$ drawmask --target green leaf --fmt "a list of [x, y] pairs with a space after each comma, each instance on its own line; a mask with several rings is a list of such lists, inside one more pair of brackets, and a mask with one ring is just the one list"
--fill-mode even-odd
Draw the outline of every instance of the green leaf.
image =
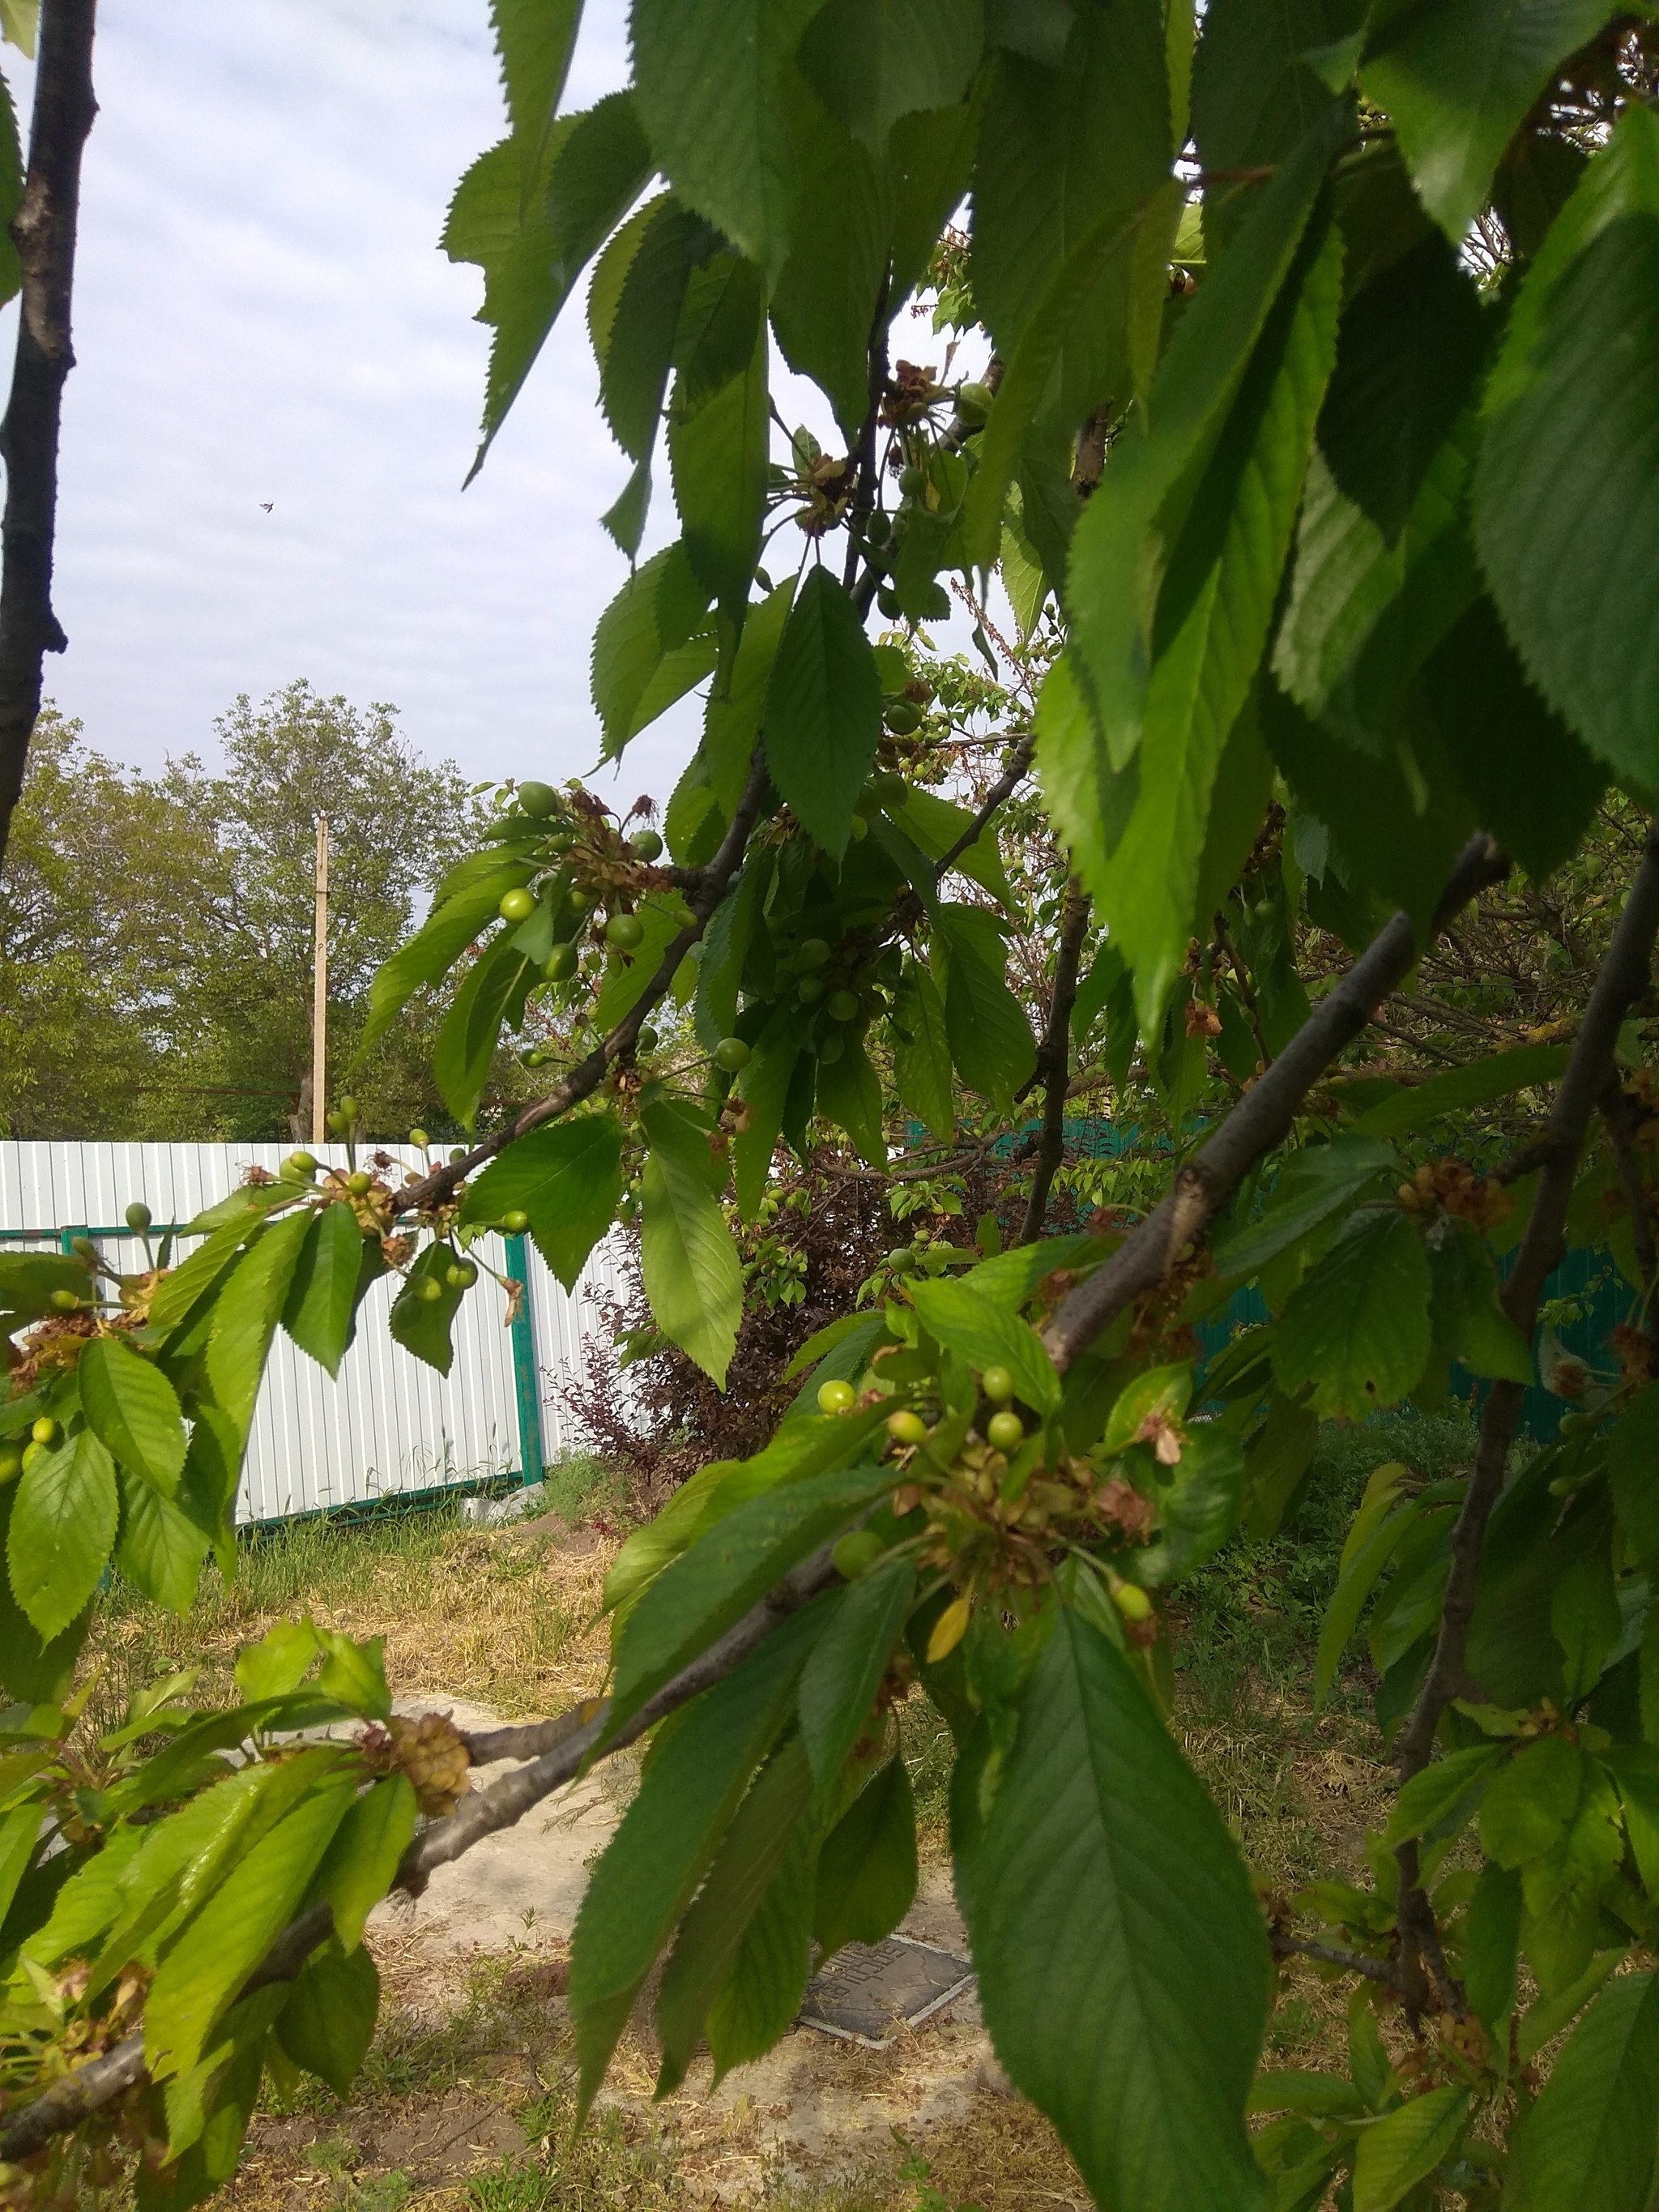
[[[744, 277], [742, 301], [749, 337], [747, 350], [721, 381], [707, 386], [701, 380], [709, 365], [693, 352], [682, 367], [671, 399], [668, 438], [673, 484], [686, 551], [697, 578], [730, 618], [738, 619], [748, 601], [761, 542], [768, 479], [769, 410], [767, 330], [762, 296], [749, 264], [735, 264]], [[734, 307], [717, 319], [722, 365]]]
[[532, 155], [538, 149], [561, 100], [581, 16], [581, 0], [491, 0], [490, 14], [513, 132]]
[[96, 1590], [116, 1536], [118, 1507], [114, 1465], [106, 1447], [90, 1430], [82, 1429], [39, 1452], [18, 1480], [7, 1539], [9, 1581], [19, 1606], [43, 1641], [49, 1644], [72, 1622]]
[[929, 969], [912, 959], [906, 963], [895, 999], [890, 1024], [895, 1079], [901, 1103], [937, 1137], [947, 1143], [955, 1133], [953, 1076], [943, 1001]]
[[[738, 1089], [750, 1116], [733, 1140], [732, 1152], [735, 1190], [739, 1213], [752, 1222], [765, 1194], [781, 1127], [791, 1082], [810, 1027], [808, 1010], [785, 1003], [776, 1006], [755, 1043], [750, 1060], [741, 1074]], [[875, 1103], [879, 1127], [879, 1093]]]
[[[604, 728], [604, 750], [607, 757], [616, 757], [629, 738], [714, 666], [713, 641], [693, 639], [707, 612], [709, 594], [697, 577], [685, 544], [678, 540], [635, 569], [602, 615], [593, 637], [591, 693]], [[707, 660], [699, 673], [690, 673], [701, 658]]]
[[335, 1700], [368, 1718], [384, 1720], [391, 1714], [392, 1702], [384, 1669], [384, 1637], [377, 1636], [360, 1640], [341, 1632], [319, 1627], [315, 1631], [323, 1662], [317, 1678], [317, 1688], [321, 1696]]
[[1453, 2152], [1462, 2136], [1469, 2112], [1470, 2093], [1454, 2085], [1424, 2092], [1365, 2128], [1358, 2136], [1352, 2189], [1354, 2212], [1389, 2212], [1418, 2183], [1425, 2179]]
[[[1330, 111], [1330, 92], [1312, 64], [1317, 51], [1353, 33], [1364, 17], [1363, 0], [1291, 0], [1291, 4], [1264, 9], [1253, 0], [1214, 0], [1201, 14], [1201, 34], [1191, 68], [1191, 125], [1202, 166], [1214, 173], [1274, 167], [1293, 155], [1304, 133]], [[1231, 242], [1250, 211], [1255, 191], [1248, 185], [1205, 191], [1203, 230], [1212, 251], [1218, 240]]]
[[[660, 2098], [679, 2087], [702, 2040], [709, 2009], [732, 1966], [750, 1924], [793, 1842], [811, 1793], [811, 1777], [798, 1739], [792, 1741], [762, 1770], [732, 1820], [698, 1895], [684, 1917], [662, 1978], [655, 2009], [663, 2050], [656, 2094]], [[802, 1976], [805, 1979], [805, 1944], [802, 1942]]]
[[883, 1125], [883, 1098], [880, 1081], [860, 1039], [849, 1036], [841, 1058], [830, 1061], [818, 1060], [816, 1088], [817, 1112], [845, 1131], [858, 1155], [871, 1167], [884, 1169], [888, 1156]]
[[1497, 1272], [1486, 1244], [1470, 1223], [1449, 1216], [1430, 1240], [1430, 1259], [1432, 1284], [1431, 1318], [1435, 1342], [1475, 1374], [1530, 1385], [1534, 1378], [1531, 1348], [1499, 1304]]
[[828, 397], [850, 446], [855, 446], [869, 404], [869, 343], [888, 273], [890, 199], [887, 165], [850, 134], [797, 77], [790, 84], [788, 103], [799, 193], [789, 251], [774, 289], [770, 319], [780, 347], [791, 368], [817, 383]]
[[1505, 2020], [1514, 2008], [1522, 1908], [1522, 1886], [1517, 1875], [1491, 1864], [1482, 1867], [1468, 1910], [1462, 1972], [1469, 2001], [1479, 2017], [1491, 2027]]
[[320, 1650], [314, 1623], [307, 1619], [297, 1621], [278, 1621], [258, 1643], [244, 1647], [234, 1663], [235, 1680], [246, 1700], [252, 1703], [286, 1694], [299, 1686]]
[[1134, 1578], [1151, 1587], [1160, 1587], [1188, 1574], [1212, 1557], [1233, 1531], [1238, 1522], [1244, 1474], [1243, 1456], [1237, 1438], [1217, 1427], [1194, 1428], [1188, 1432], [1178, 1463], [1166, 1474], [1161, 1468], [1152, 1480], [1152, 1492], [1159, 1513], [1159, 1529], [1155, 1540], [1133, 1556]]
[[801, 46], [801, 60], [817, 92], [840, 122], [878, 158], [884, 155], [892, 126], [904, 115], [954, 106], [963, 95], [978, 66], [984, 38], [981, 0], [830, 0], [814, 17]]
[[743, 1284], [741, 1261], [722, 1209], [712, 1190], [707, 1128], [691, 1115], [664, 1102], [646, 1108], [641, 1116], [649, 1148], [641, 1177], [641, 1254], [644, 1284], [653, 1316], [662, 1330], [723, 1389], [742, 1315]]
[[1455, 248], [1461, 249], [1470, 227], [1486, 204], [1495, 170], [1510, 139], [1569, 56], [1595, 36], [1613, 11], [1607, 0], [1453, 0], [1450, 5], [1419, 4], [1390, 12], [1370, 37], [1360, 70], [1363, 91], [1389, 116], [1422, 202]]
[[799, 1666], [818, 1621], [810, 1612], [793, 1617], [730, 1675], [702, 1695], [660, 1733], [644, 1770], [641, 1785], [592, 1874], [573, 1933], [569, 1989], [585, 2106], [593, 2098], [645, 1977], [699, 1884], [740, 1802], [754, 1766], [766, 1753], [789, 1710]]
[[639, 945], [626, 957], [611, 957], [590, 1015], [594, 1027], [602, 1031], [614, 1028], [636, 1005], [653, 979], [669, 946], [690, 917], [678, 892], [647, 895], [635, 910], [645, 933]]
[[148, 1994], [144, 2016], [146, 2063], [157, 2080], [185, 2070], [200, 2057], [216, 2024], [291, 1917], [318, 1861], [355, 1796], [355, 1784], [349, 1777], [321, 1782], [237, 1861], [210, 1893], [205, 1903], [162, 1960]]
[[976, 1370], [1002, 1364], [1013, 1377], [1017, 1396], [1044, 1418], [1058, 1413], [1061, 1384], [1036, 1330], [965, 1281], [917, 1279], [911, 1286], [911, 1299], [926, 1328], [941, 1343], [962, 1354]]
[[[441, 1241], [426, 1245], [416, 1258], [393, 1301], [388, 1318], [389, 1331], [396, 1343], [443, 1376], [449, 1374], [454, 1355], [452, 1337], [453, 1322], [465, 1293], [464, 1287], [449, 1284], [448, 1272], [458, 1265], [459, 1255], [454, 1247]], [[422, 1294], [425, 1285], [434, 1284], [438, 1295], [430, 1298]]]
[[946, 960], [945, 1000], [945, 1030], [952, 1060], [964, 1083], [1006, 1113], [1012, 1111], [1013, 1097], [1036, 1069], [1036, 1048], [1026, 1014], [1005, 979], [1007, 951], [994, 917], [983, 909], [948, 904], [939, 909], [934, 950], [944, 950]]
[[86, 1261], [77, 1256], [52, 1253], [0, 1253], [0, 1312], [18, 1316], [20, 1320], [35, 1320], [53, 1313], [52, 1293], [67, 1289], [81, 1300], [91, 1298], [94, 1287]]
[[379, 1041], [416, 990], [438, 981], [479, 934], [498, 918], [500, 899], [507, 890], [526, 885], [535, 871], [528, 862], [514, 861], [500, 866], [437, 908], [420, 931], [377, 971], [370, 986], [368, 1016], [364, 1032], [364, 1049]]
[[760, 2058], [787, 2033], [804, 2001], [810, 1971], [813, 1871], [809, 1831], [800, 1827], [746, 1927], [731, 1972], [711, 2007], [706, 2025], [716, 2083], [733, 2067]]
[[1629, 457], [1650, 451], [1659, 431], [1659, 114], [1632, 105], [1591, 163], [1520, 289], [1486, 394], [1483, 441], [1475, 477], [1473, 514], [1481, 561], [1510, 635], [1537, 687], [1593, 750], [1622, 775], [1649, 783], [1659, 775], [1659, 657], [1642, 579], [1659, 562], [1659, 507], [1647, 498]]
[[[884, 1315], [867, 1312], [843, 1317], [850, 1323], [848, 1329], [814, 1357], [816, 1363], [787, 1410], [788, 1418], [817, 1412], [817, 1393], [823, 1382], [831, 1380], [859, 1381], [876, 1349], [887, 1333]], [[809, 1342], [822, 1345], [830, 1340], [836, 1324], [829, 1324]]]
[[451, 261], [475, 264], [485, 271], [484, 301], [477, 317], [494, 329], [481, 441], [471, 473], [475, 475], [584, 266], [629, 207], [648, 179], [652, 161], [629, 94], [619, 91], [583, 113], [562, 118], [543, 134], [534, 182], [526, 187], [524, 147], [514, 137], [482, 155], [464, 176], [450, 208], [441, 243]]
[[1387, 1824], [1383, 1842], [1390, 1848], [1432, 1831], [1437, 1837], [1456, 1831], [1445, 1824], [1454, 1822], [1458, 1829], [1473, 1815], [1481, 1784], [1504, 1754], [1498, 1745], [1480, 1744], [1437, 1759], [1407, 1779], [1399, 1791]]
[[[902, 801], [888, 809], [892, 819], [907, 833], [927, 857], [936, 861], [957, 845], [975, 818], [969, 811], [912, 783]], [[1013, 910], [1017, 902], [1002, 862], [994, 827], [989, 824], [954, 860], [951, 867], [977, 882], [1005, 907]]]
[[897, 1559], [878, 1566], [848, 1588], [808, 1659], [801, 1678], [799, 1695], [800, 1733], [818, 1793], [832, 1786], [870, 1720], [874, 1700], [915, 1594], [915, 1570], [909, 1560]]
[[573, 1291], [591, 1250], [611, 1224], [622, 1194], [622, 1129], [614, 1114], [606, 1110], [544, 1123], [507, 1147], [466, 1189], [459, 1217], [463, 1224], [490, 1225], [514, 1210], [528, 1214], [531, 1234], [543, 1256], [568, 1291]]
[[122, 1575], [145, 1595], [178, 1614], [186, 1614], [195, 1601], [201, 1568], [210, 1540], [208, 1534], [148, 1481], [131, 1474], [125, 1464], [119, 1470], [123, 1510], [120, 1539], [114, 1558]]
[[957, 1870], [988, 2027], [1015, 2084], [1053, 2120], [1098, 2203], [1180, 2207], [1183, 2212], [1244, 2212], [1266, 2202], [1243, 2119], [1265, 2024], [1271, 1972], [1264, 1923], [1242, 1859], [1210, 1797], [1189, 1769], [1121, 1652], [1075, 1613], [1062, 1611], [1030, 1678], [999, 1789], [976, 1837], [958, 1814]]
[[856, 1522], [896, 1480], [896, 1470], [863, 1465], [799, 1478], [752, 1498], [727, 1513], [662, 1570], [627, 1614], [616, 1640], [614, 1686], [609, 1725], [614, 1729], [703, 1648], [726, 1630], [797, 1564]]
[[904, 1759], [895, 1756], [868, 1782], [824, 1840], [819, 1857], [811, 1932], [822, 1961], [848, 1942], [880, 1943], [896, 1929], [915, 1900], [918, 1875], [915, 1803]]
[[1280, 1173], [1263, 1215], [1218, 1241], [1213, 1254], [1217, 1274], [1231, 1279], [1249, 1277], [1358, 1196], [1369, 1184], [1383, 1175], [1398, 1176], [1398, 1164], [1391, 1151], [1369, 1136], [1340, 1136], [1326, 1144], [1305, 1146], [1293, 1155]]
[[1179, 319], [1149, 399], [1149, 434], [1115, 442], [1098, 493], [1088, 503], [1073, 536], [1067, 592], [1077, 647], [1104, 742], [1100, 773], [1125, 768], [1139, 743], [1153, 659], [1153, 588], [1164, 550], [1160, 517], [1232, 400], [1292, 267], [1344, 120], [1339, 110], [1313, 130], [1261, 191], [1232, 247], [1209, 274], [1190, 310]]
[[[89, 1603], [54, 1639], [40, 1638], [17, 1602], [9, 1571], [0, 1573], [0, 1681], [12, 1700], [29, 1705], [53, 1705], [66, 1697], [92, 1614]], [[17, 1501], [19, 1485], [10, 1483], [0, 1488], [0, 1539], [9, 1559], [9, 1531]]]
[[1536, 2103], [1520, 2130], [1504, 2203], [1523, 2212], [1645, 2212], [1654, 2181], [1656, 2136], [1659, 2122], [1659, 1988], [1652, 1973], [1621, 1975], [1604, 1987], [1556, 2059]]
[[617, 441], [636, 462], [647, 468], [659, 427], [687, 282], [693, 266], [714, 250], [714, 235], [702, 219], [664, 193], [649, 202], [616, 233], [597, 264], [588, 302], [589, 331], [600, 370], [600, 404]]
[[635, 0], [631, 17], [635, 97], [657, 161], [681, 198], [704, 216], [773, 277], [787, 252], [795, 192], [793, 162], [780, 79], [812, 9], [811, 0]]
[[118, 1462], [140, 1475], [169, 1498], [176, 1493], [185, 1460], [186, 1440], [179, 1401], [173, 1385], [155, 1365], [115, 1336], [98, 1338], [87, 1346], [77, 1367], [82, 1410], [91, 1428]]
[[1169, 550], [1150, 643], [1154, 654], [1139, 719], [1139, 792], [1116, 844], [1109, 851], [1086, 846], [1073, 857], [1135, 976], [1135, 997], [1144, 1036], [1154, 1035], [1192, 934], [1212, 794], [1226, 738], [1245, 703], [1268, 633], [1322, 399], [1334, 357], [1342, 258], [1340, 234], [1316, 222], [1265, 325], [1219, 434], [1215, 451]]
[[1650, 1571], [1659, 1567], [1659, 1391], [1648, 1387], [1638, 1394], [1611, 1432], [1607, 1450], [1610, 1485], [1619, 1524], [1643, 1565]]
[[311, 1223], [308, 1208], [263, 1227], [217, 1294], [207, 1343], [204, 1373], [215, 1402], [246, 1435], [270, 1347]]
[[379, 1973], [370, 1954], [362, 1946], [346, 1953], [331, 1942], [310, 1960], [295, 1982], [276, 2027], [277, 2038], [288, 2057], [297, 2065], [320, 2078], [342, 2098], [348, 2095], [372, 2040], [380, 1999]]
[[1539, 1737], [1512, 1757], [1488, 1788], [1480, 1811], [1480, 1840], [1487, 1856], [1501, 1866], [1515, 1869], [1550, 1854], [1561, 1842], [1581, 1799], [1585, 1771], [1583, 1753], [1560, 1736]]
[[1152, 0], [1139, 0], [1131, 7], [1078, 10], [1058, 73], [1023, 57], [1004, 56], [993, 76], [975, 167], [973, 294], [1000, 354], [1012, 365], [1069, 274], [1076, 293], [1069, 327], [1051, 368], [1050, 405], [1068, 430], [1109, 397], [1120, 410], [1130, 397], [1127, 353], [1129, 302], [1127, 256], [1088, 269], [1089, 245], [1125, 228], [1167, 180], [1172, 155], [1163, 9]]
[[353, 1208], [346, 1203], [325, 1205], [317, 1212], [296, 1261], [283, 1314], [283, 1323], [292, 1340], [333, 1376], [351, 1340], [362, 1276], [365, 1238]]
[[405, 1775], [397, 1773], [382, 1778], [356, 1800], [340, 1823], [317, 1870], [307, 1896], [311, 1903], [326, 1903], [332, 1910], [335, 1935], [348, 1951], [359, 1945], [368, 1913], [389, 1892], [399, 1862], [416, 1831], [417, 1808], [413, 1789]]
[[811, 836], [837, 859], [847, 851], [856, 800], [870, 774], [880, 738], [881, 686], [872, 653], [850, 598], [825, 566], [811, 568], [788, 614], [771, 672], [765, 712], [766, 758], [776, 787]]
[[447, 1105], [463, 1127], [471, 1130], [498, 1045], [501, 1027], [516, 990], [532, 970], [508, 934], [499, 936], [481, 952], [456, 993], [438, 1036], [432, 1060], [433, 1078]]
[[735, 813], [746, 783], [761, 729], [773, 667], [793, 599], [793, 581], [784, 583], [747, 611], [737, 653], [710, 691], [705, 713], [703, 748], [710, 785], [727, 819]]
[[1280, 1389], [1291, 1396], [1311, 1383], [1310, 1404], [1321, 1418], [1358, 1418], [1395, 1403], [1416, 1384], [1429, 1355], [1430, 1270], [1421, 1239], [1410, 1218], [1391, 1207], [1363, 1209], [1291, 1296], [1281, 1319], [1274, 1345], [1273, 1370]]
[[1416, 1504], [1407, 1504], [1380, 1522], [1351, 1557], [1346, 1557], [1321, 1627], [1315, 1674], [1315, 1702], [1322, 1704], [1334, 1680], [1337, 1668], [1378, 1579], [1407, 1534], [1417, 1525], [1419, 1516]]
[[1522, 1047], [1455, 1068], [1406, 1088], [1364, 1113], [1355, 1123], [1356, 1130], [1372, 1137], [1390, 1137], [1413, 1131], [1444, 1115], [1456, 1114], [1522, 1090], [1554, 1082], [1565, 1071], [1571, 1048], [1565, 1044]]

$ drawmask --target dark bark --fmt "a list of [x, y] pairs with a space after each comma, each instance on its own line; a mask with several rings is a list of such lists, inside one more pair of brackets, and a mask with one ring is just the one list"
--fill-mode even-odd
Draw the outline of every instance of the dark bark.
[[1070, 1027], [1080, 957], [1090, 912], [1090, 900], [1073, 878], [1064, 897], [1051, 1006], [1039, 1057], [1039, 1077], [1044, 1086], [1044, 1115], [1036, 1154], [1032, 1185], [1019, 1239], [1022, 1243], [1032, 1243], [1042, 1234], [1053, 1181], [1063, 1159], [1065, 1114], [1070, 1066]]
[[3, 862], [11, 818], [21, 791], [30, 739], [40, 709], [44, 654], [65, 650], [67, 640], [52, 607], [62, 390], [73, 362], [70, 313], [82, 149], [96, 112], [91, 71], [96, 0], [43, 0], [28, 158], [21, 203], [10, 228], [21, 264], [21, 294], [13, 381], [0, 435], [7, 486], [0, 544], [0, 865]]

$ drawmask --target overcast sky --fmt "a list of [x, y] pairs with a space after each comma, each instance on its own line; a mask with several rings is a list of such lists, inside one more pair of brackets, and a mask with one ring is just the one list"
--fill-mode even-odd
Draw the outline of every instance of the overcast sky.
[[[428, 757], [453, 756], [470, 774], [568, 775], [591, 766], [598, 744], [586, 683], [591, 629], [626, 568], [596, 523], [627, 474], [594, 404], [595, 378], [579, 307], [555, 334], [479, 480], [461, 493], [475, 442], [489, 333], [471, 319], [482, 293], [479, 271], [450, 264], [435, 244], [457, 177], [505, 127], [483, 0], [101, 0], [95, 66], [100, 113], [88, 147], [75, 308], [77, 366], [66, 396], [57, 599], [70, 651], [47, 664], [48, 689], [106, 753], [149, 768], [183, 749], [212, 750], [212, 720], [240, 690], [258, 696], [297, 676], [356, 700], [395, 702], [408, 735]], [[591, 0], [567, 100], [583, 106], [626, 77], [624, 0]], [[665, 796], [689, 742], [680, 730], [635, 741], [623, 780]], [[27, 72], [8, 47], [5, 65], [26, 101]]]

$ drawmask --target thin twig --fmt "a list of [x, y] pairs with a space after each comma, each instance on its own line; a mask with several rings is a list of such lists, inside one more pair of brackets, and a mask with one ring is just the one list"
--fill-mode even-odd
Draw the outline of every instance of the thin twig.
[[[1613, 1075], [1617, 1036], [1632, 1005], [1649, 988], [1656, 933], [1659, 933], [1659, 828], [1650, 825], [1644, 859], [1595, 984], [1542, 1139], [1543, 1164], [1526, 1231], [1500, 1298], [1510, 1321], [1530, 1345], [1546, 1279], [1559, 1260], [1568, 1203], [1590, 1119]], [[1443, 1712], [1468, 1687], [1466, 1655], [1487, 1525], [1501, 1491], [1525, 1395], [1522, 1382], [1495, 1382], [1484, 1408], [1474, 1468], [1452, 1533], [1449, 1571], [1434, 1653], [1415, 1704], [1396, 1737], [1393, 1758], [1403, 1781], [1428, 1765]], [[1400, 1850], [1400, 1925], [1412, 1980], [1412, 1949], [1431, 1966], [1442, 1993], [1455, 2011], [1465, 2008], [1462, 1990], [1443, 1968], [1431, 1909], [1421, 1887], [1415, 1844]]]
[[1029, 1244], [1042, 1234], [1053, 1181], [1063, 1160], [1065, 1119], [1071, 1048], [1070, 1029], [1082, 948], [1088, 925], [1091, 902], [1074, 878], [1068, 883], [1062, 906], [1052, 1000], [1039, 1060], [1039, 1073], [1045, 1088], [1043, 1123], [1037, 1149], [1031, 1189], [1018, 1241]]
[[1297, 1937], [1275, 1930], [1271, 1933], [1271, 1948], [1275, 1957], [1302, 1956], [1358, 1973], [1363, 1977], [1399, 1989], [1401, 1978], [1399, 1967], [1393, 1963], [1313, 1939]]
[[[1408, 973], [1419, 949], [1410, 917], [1397, 913], [1205, 1144], [1181, 1168], [1170, 1190], [1107, 1262], [1068, 1295], [1048, 1324], [1043, 1340], [1057, 1368], [1063, 1371], [1127, 1306], [1164, 1281], [1172, 1268], [1192, 1250], [1250, 1169], [1288, 1133], [1304, 1097], [1340, 1051], [1365, 1028], [1374, 1010]], [[1435, 914], [1436, 933], [1480, 890], [1507, 872], [1510, 862], [1489, 838], [1480, 835], [1465, 848]]]
[[74, 362], [70, 319], [82, 155], [96, 111], [91, 70], [96, 0], [43, 0], [27, 167], [21, 204], [10, 227], [21, 268], [21, 306], [11, 390], [0, 433], [8, 488], [0, 533], [4, 561], [0, 574], [0, 864], [3, 861], [12, 815], [21, 795], [31, 737], [40, 712], [45, 653], [64, 651], [68, 641], [51, 605], [63, 387]]
[[1034, 732], [1019, 739], [1011, 752], [1006, 769], [989, 788], [969, 824], [935, 865], [941, 878], [974, 844], [1000, 806], [1010, 797], [1027, 774], [1034, 753], [1036, 739]]

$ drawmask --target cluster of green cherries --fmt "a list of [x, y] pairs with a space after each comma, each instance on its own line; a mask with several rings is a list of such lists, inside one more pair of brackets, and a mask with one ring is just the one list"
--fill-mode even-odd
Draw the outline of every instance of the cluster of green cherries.
[[58, 1444], [62, 1434], [60, 1424], [52, 1416], [43, 1415], [33, 1419], [27, 1440], [10, 1439], [0, 1443], [0, 1486], [15, 1479], [45, 1453]]

